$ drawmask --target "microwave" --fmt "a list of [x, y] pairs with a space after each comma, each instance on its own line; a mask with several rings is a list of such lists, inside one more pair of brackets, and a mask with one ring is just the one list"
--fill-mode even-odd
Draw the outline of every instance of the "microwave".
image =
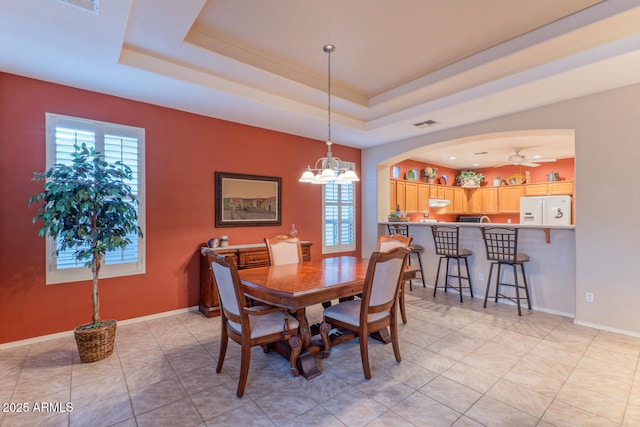
[[457, 218], [457, 222], [467, 222], [480, 223], [482, 217], [480, 216], [458, 216]]

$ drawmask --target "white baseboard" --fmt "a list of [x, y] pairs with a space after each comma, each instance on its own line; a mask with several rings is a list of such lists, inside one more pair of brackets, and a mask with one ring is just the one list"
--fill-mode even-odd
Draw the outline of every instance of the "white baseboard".
[[624, 335], [636, 337], [640, 337], [640, 333], [613, 328], [597, 324], [587, 322], [579, 321], [574, 319], [574, 323], [578, 325], [589, 327], [610, 332], [616, 333]]
[[[54, 339], [74, 336], [73, 330], [40, 336], [27, 339], [0, 344], [0, 350], [30, 344], [46, 341]], [[151, 320], [170, 316], [182, 313], [186, 313], [192, 311], [198, 311], [198, 305], [186, 308], [180, 309], [134, 318], [121, 321], [117, 321], [119, 325], [127, 325]]]
[[[574, 319], [576, 314], [540, 307], [536, 306], [532, 304], [532, 310], [548, 313]], [[512, 305], [516, 309], [516, 303], [505, 298], [501, 298], [498, 302], [500, 304]], [[469, 292], [463, 290], [462, 296], [471, 297]], [[476, 295], [472, 298], [477, 299], [484, 299], [484, 296]], [[495, 302], [491, 298], [487, 301], [495, 304]], [[455, 293], [458, 291], [454, 289]], [[432, 290], [434, 288], [431, 286]]]

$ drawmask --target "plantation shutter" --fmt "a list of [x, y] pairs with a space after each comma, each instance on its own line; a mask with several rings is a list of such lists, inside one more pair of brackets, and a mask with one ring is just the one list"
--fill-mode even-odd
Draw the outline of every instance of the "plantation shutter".
[[[95, 132], [79, 129], [72, 128], [65, 125], [55, 126], [55, 164], [72, 165], [72, 158], [71, 154], [75, 151], [74, 144], [80, 145], [85, 144], [90, 148], [95, 148]], [[68, 249], [64, 251], [60, 250], [60, 243], [56, 242], [56, 248], [59, 252], [55, 258], [55, 268], [60, 269], [67, 269], [83, 267], [85, 262], [76, 260], [74, 250]], [[81, 245], [77, 250], [89, 248], [87, 245]]]
[[[105, 139], [104, 150], [105, 160], [110, 163], [114, 163], [120, 161], [132, 169], [132, 179], [125, 183], [131, 186], [133, 194], [138, 198], [138, 143], [137, 139], [106, 134]], [[139, 239], [135, 233], [129, 233], [127, 237], [132, 241], [126, 248], [107, 252], [105, 256], [105, 264], [112, 264], [136, 262], [138, 255], [138, 245]]]
[[323, 186], [323, 253], [328, 253], [355, 250], [355, 186], [353, 183], [343, 184], [338, 184], [334, 181]]
[[[140, 227], [143, 228], [144, 216], [144, 194], [143, 190], [144, 166], [144, 129], [47, 113], [47, 168], [56, 164], [71, 164], [75, 145], [85, 144], [104, 155], [105, 160], [110, 163], [120, 161], [132, 169], [132, 179], [126, 184], [130, 185], [139, 202], [137, 207]], [[106, 254], [100, 277], [110, 277], [143, 273], [145, 269], [144, 264], [144, 246], [136, 234], [132, 232], [129, 236], [131, 242], [126, 249], [111, 251]], [[55, 250], [60, 250], [60, 245], [51, 240], [47, 252], [48, 258], [47, 283], [59, 283], [86, 279], [90, 277], [90, 271], [85, 267], [84, 262], [78, 262], [75, 257], [75, 250], [60, 251], [56, 257]]]

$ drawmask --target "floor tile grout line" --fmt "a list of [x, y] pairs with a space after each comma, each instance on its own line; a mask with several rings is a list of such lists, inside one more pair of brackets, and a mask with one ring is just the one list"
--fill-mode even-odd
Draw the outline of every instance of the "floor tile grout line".
[[[176, 380], [186, 395], [198, 414], [202, 423], [206, 424], [205, 418], [198, 407], [193, 400], [192, 396], [187, 390], [182, 382], [178, 373], [168, 358], [164, 348], [158, 340], [158, 338], [153, 332], [151, 328], [149, 328], [149, 331], [154, 338], [156, 343], [162, 352], [165, 359], [171, 368], [175, 376]], [[196, 341], [201, 347], [202, 345], [198, 339], [191, 332], [188, 328], [184, 327], [183, 323], [179, 317], [175, 317], [180, 321], [180, 326], [187, 331]], [[159, 409], [161, 407], [165, 407], [180, 401], [178, 400], [166, 404], [162, 406], [151, 410], [146, 413]], [[206, 353], [210, 354], [205, 348], [203, 349], [208, 352]], [[165, 379], [160, 381], [167, 380]], [[135, 416], [135, 410], [134, 413]]]
[[[575, 363], [570, 364], [571, 368], [561, 382], [561, 385], [551, 399], [551, 403], [539, 419], [538, 422], [543, 420], [553, 402], [559, 402], [575, 408], [580, 411], [593, 414], [610, 420], [616, 422], [610, 415], [599, 415], [594, 413], [589, 410], [571, 404], [558, 399], [558, 397], [563, 387], [565, 387], [573, 374], [579, 370], [578, 365], [588, 357], [597, 360], [600, 358], [586, 355], [590, 349], [598, 340], [602, 335], [603, 340], [607, 338], [606, 334], [601, 333], [601, 331], [597, 331], [593, 334], [588, 336], [586, 343], [582, 346]], [[522, 363], [523, 359], [532, 354], [538, 345], [544, 341], [557, 342], [554, 340], [547, 340], [554, 331], [560, 331], [565, 325], [560, 319], [551, 327], [544, 326], [544, 335], [540, 336], [536, 334], [532, 335], [525, 333], [524, 334], [536, 339], [536, 344], [530, 348], [515, 362], [511, 368], [500, 376], [498, 381], [502, 379], [506, 380], [505, 376], [514, 369], [520, 363]], [[635, 366], [626, 397], [625, 402], [624, 410], [622, 414], [623, 423], [631, 402], [631, 394], [634, 389], [634, 383], [638, 383], [637, 379], [640, 360], [638, 352], [635, 352]], [[21, 358], [19, 363], [20, 369], [15, 381], [11, 386], [11, 397], [15, 394], [20, 378], [24, 373], [25, 366], [28, 361], [30, 356], [37, 356], [31, 346]], [[177, 322], [186, 330], [190, 333], [192, 338], [213, 358], [215, 358], [205, 343], [199, 339], [195, 332], [190, 330], [186, 323], [186, 319], [180, 318], [175, 318], [175, 323], [171, 323], [173, 327]], [[167, 350], [161, 346], [156, 333], [153, 337], [155, 345], [161, 350], [164, 360], [168, 362], [171, 367], [173, 374], [180, 383], [183, 390], [186, 391], [185, 385], [180, 381], [180, 377], [175, 367], [168, 361]], [[124, 373], [124, 369], [123, 360], [121, 355], [118, 351], [118, 358], [119, 368], [123, 375], [127, 389], [127, 393], [129, 398], [129, 405], [131, 405], [131, 410], [133, 414], [133, 421], [137, 423], [137, 419], [132, 404], [130, 385], [126, 380]], [[446, 335], [426, 345], [413, 343], [411, 344], [423, 350], [428, 348], [435, 343], [440, 341], [454, 333], [459, 332], [471, 323], [468, 322], [463, 325], [459, 325]], [[511, 325], [506, 327], [500, 325], [501, 332], [488, 339], [484, 339], [483, 345], [492, 341], [500, 343], [494, 339], [506, 331], [511, 331], [515, 333], [524, 333]], [[73, 367], [79, 363], [74, 363], [74, 356], [71, 352], [69, 387], [69, 394], [73, 387]], [[500, 316], [506, 314], [500, 312], [488, 312], [494, 319], [504, 319]], [[443, 377], [442, 373], [434, 373], [437, 375], [429, 381], [425, 385], [440, 377]], [[443, 305], [447, 306], [449, 305], [454, 308], [458, 308], [458, 306], [453, 304], [449, 301], [445, 301]], [[438, 314], [439, 310], [432, 310], [425, 308], [419, 308], [423, 310]], [[482, 312], [482, 310], [478, 310], [474, 307], [468, 310], [474, 313]], [[476, 401], [470, 405], [462, 416], [477, 403], [477, 398]], [[410, 396], [418, 392], [425, 394], [418, 389], [413, 390]], [[487, 395], [488, 391], [481, 394], [480, 398]], [[389, 409], [387, 406], [386, 411], [393, 411], [393, 407]], [[70, 426], [70, 417], [68, 417], [67, 422]], [[614, 378], [609, 378], [613, 381], [619, 381]], [[322, 406], [322, 403], [317, 403], [317, 406]], [[429, 322], [430, 321], [421, 319], [421, 321]], [[571, 333], [566, 330], [562, 333]], [[521, 324], [526, 325], [527, 320]], [[591, 372], [595, 375], [601, 375], [597, 373]], [[265, 412], [258, 406], [263, 414]], [[526, 413], [526, 412], [516, 408], [519, 411]], [[199, 412], [201, 419], [204, 419]], [[187, 396], [191, 397], [187, 391]], [[544, 356], [537, 354], [541, 357], [545, 357]], [[576, 336], [584, 336], [580, 334]], [[545, 325], [548, 325], [545, 320]], [[193, 405], [193, 400], [190, 401]], [[456, 410], [450, 407], [451, 410]], [[251, 400], [255, 402], [256, 399]], [[428, 298], [424, 298], [426, 301]], [[458, 364], [460, 361], [456, 361]], [[445, 404], [443, 406], [449, 406]], [[550, 358], [549, 360], [554, 360]], [[584, 372], [589, 372], [588, 370]]]

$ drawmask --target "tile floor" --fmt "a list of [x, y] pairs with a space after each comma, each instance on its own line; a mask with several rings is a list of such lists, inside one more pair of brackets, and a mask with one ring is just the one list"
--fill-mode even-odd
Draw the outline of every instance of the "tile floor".
[[[431, 296], [432, 289], [416, 287], [407, 293], [409, 324], [400, 327], [403, 362], [396, 364], [391, 347], [371, 340], [370, 351], [373, 379], [364, 381], [357, 340], [336, 347], [328, 360], [317, 360], [323, 374], [312, 380], [290, 377], [287, 361], [274, 353], [264, 354], [259, 347], [254, 349], [245, 398], [235, 398], [239, 365], [239, 345], [230, 343], [222, 374], [215, 373], [219, 341], [219, 318], [206, 319], [196, 311], [118, 327], [115, 355], [106, 360], [90, 364], [80, 364], [72, 337], [0, 350], [0, 402], [29, 403], [30, 413], [1, 412], [1, 426], [247, 426], [576, 426], [640, 426], [640, 339], [574, 325], [570, 319], [534, 311], [518, 317], [514, 306], [492, 303], [484, 310], [480, 299], [459, 303], [454, 293]], [[72, 403], [72, 412], [33, 411], [34, 403]], [[320, 320], [320, 306], [310, 312], [310, 320]]]

